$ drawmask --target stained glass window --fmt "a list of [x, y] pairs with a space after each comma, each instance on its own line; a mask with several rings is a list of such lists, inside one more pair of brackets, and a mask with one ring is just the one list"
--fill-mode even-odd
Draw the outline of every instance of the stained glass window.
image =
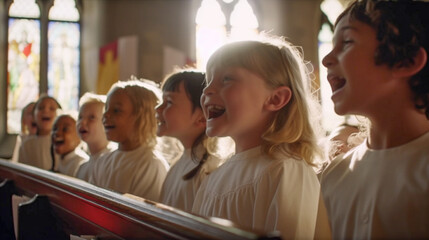
[[79, 49], [80, 43], [80, 25], [77, 21], [79, 20], [79, 14], [75, 6], [74, 0], [55, 0], [53, 7], [49, 10], [48, 41], [48, 94], [55, 97], [59, 101], [64, 111], [73, 110], [77, 110], [78, 106], [80, 74], [80, 53]]
[[[80, 80], [80, 15], [75, 0], [55, 0], [52, 5], [41, 3], [40, 7], [49, 7], [49, 9], [41, 9], [35, 0], [14, 0], [10, 5], [8, 15], [8, 39], [7, 88], [4, 92], [7, 96], [7, 134], [19, 133], [21, 128], [20, 120], [22, 108], [32, 101], [36, 101], [42, 91], [58, 99], [64, 110], [77, 110]], [[41, 19], [47, 20], [47, 25], [43, 29]], [[41, 59], [47, 59], [47, 62], [42, 62]], [[41, 42], [47, 38], [48, 42]]]
[[22, 109], [30, 102], [37, 100], [39, 93], [40, 46], [40, 22], [38, 18], [40, 15], [40, 11], [34, 0], [17, 0], [9, 7], [8, 34], [8, 62], [7, 69], [8, 73], [7, 78], [7, 133], [16, 133], [20, 132], [21, 126], [20, 118]]
[[[258, 21], [252, 9], [247, 0], [240, 0], [233, 5], [235, 1], [228, 1], [224, 0], [221, 4], [227, 4], [227, 7], [234, 7], [229, 17], [226, 17], [218, 1], [214, 0], [202, 0], [201, 5], [197, 13], [196, 20], [196, 39], [197, 61], [197, 68], [204, 69], [208, 59], [213, 52], [228, 41], [251, 39], [258, 35]], [[230, 19], [229, 23], [226, 19]]]
[[78, 106], [79, 88], [79, 54], [80, 32], [79, 23], [61, 22], [50, 21], [49, 23], [48, 40], [48, 94], [55, 97], [59, 102], [64, 110], [77, 110]]

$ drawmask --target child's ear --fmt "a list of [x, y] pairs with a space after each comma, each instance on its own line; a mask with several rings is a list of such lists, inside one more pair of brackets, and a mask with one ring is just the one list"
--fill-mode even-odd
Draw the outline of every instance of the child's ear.
[[272, 93], [269, 99], [268, 98], [265, 104], [265, 109], [269, 110], [270, 111], [277, 111], [287, 105], [290, 100], [292, 96], [292, 92], [290, 88], [286, 86], [283, 86], [276, 88]]
[[203, 110], [199, 111], [195, 121], [196, 126], [203, 126], [205, 129], [206, 125], [206, 119], [202, 111]]
[[413, 63], [407, 64], [409, 65], [395, 67], [394, 75], [397, 77], [410, 77], [416, 74], [424, 67], [428, 60], [427, 57], [427, 53], [424, 48], [420, 47], [416, 55], [413, 59]]

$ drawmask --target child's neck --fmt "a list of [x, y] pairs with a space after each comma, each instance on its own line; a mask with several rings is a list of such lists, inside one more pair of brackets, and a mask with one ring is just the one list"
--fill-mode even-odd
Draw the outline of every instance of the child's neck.
[[50, 135], [51, 131], [52, 130], [39, 130], [37, 133], [38, 136], [43, 136]]
[[429, 131], [429, 121], [424, 114], [419, 113], [415, 112], [409, 112], [406, 114], [392, 116], [389, 121], [385, 119], [378, 121], [371, 118], [371, 125], [370, 132], [368, 140], [368, 144], [370, 148], [375, 149], [385, 149], [394, 147], [402, 145], [407, 143], [421, 136]]
[[91, 155], [92, 155], [96, 154], [100, 152], [107, 147], [108, 143], [108, 141], [99, 141], [101, 142], [97, 142], [90, 144], [88, 144], [88, 149]]
[[118, 150], [123, 151], [131, 151], [136, 149], [143, 145], [144, 144], [140, 141], [133, 141], [129, 139], [130, 140], [128, 140], [124, 142], [118, 142]]
[[238, 153], [243, 152], [250, 149], [254, 148], [261, 145], [262, 143], [262, 138], [261, 141], [249, 142], [242, 143], [238, 143], [236, 142], [235, 152]]
[[188, 149], [192, 148], [193, 144], [194, 144], [198, 137], [199, 136], [193, 136], [195, 137], [179, 138], [178, 139], [181, 143], [183, 145], [184, 149]]
[[73, 150], [71, 151], [70, 151], [66, 153], [60, 155], [60, 157], [62, 160], [69, 154], [75, 151]]

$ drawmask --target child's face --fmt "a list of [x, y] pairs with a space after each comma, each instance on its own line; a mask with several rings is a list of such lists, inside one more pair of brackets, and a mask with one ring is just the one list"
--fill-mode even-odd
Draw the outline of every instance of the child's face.
[[78, 131], [79, 137], [89, 145], [93, 144], [97, 144], [104, 141], [107, 141], [102, 120], [104, 104], [96, 102], [90, 102], [83, 105], [80, 109], [78, 118], [76, 126]]
[[73, 151], [79, 145], [80, 141], [77, 133], [75, 120], [68, 116], [60, 116], [56, 121], [53, 127], [52, 132], [52, 144], [53, 142], [55, 152], [63, 156]]
[[37, 130], [37, 127], [35, 121], [34, 122], [33, 112], [35, 104], [31, 104], [33, 105], [28, 106], [22, 114], [23, 114], [23, 120], [24, 128], [29, 131], [28, 132], [27, 134], [33, 135], [36, 134]]
[[204, 90], [202, 95], [201, 102], [205, 116], [207, 120], [207, 128], [206, 133], [210, 136], [231, 136], [235, 141], [237, 147], [241, 145], [257, 141], [261, 141], [261, 134], [267, 129], [272, 113], [265, 110], [265, 104], [267, 100], [272, 92], [262, 78], [255, 74], [243, 68], [237, 67], [230, 67], [225, 69], [218, 69], [207, 73], [208, 85]]
[[57, 103], [52, 99], [50, 98], [46, 98], [42, 100], [37, 105], [35, 111], [35, 121], [37, 125], [38, 129], [39, 135], [46, 135], [50, 134], [55, 119], [57, 115], [57, 111], [58, 107]]
[[134, 149], [139, 143], [134, 142], [135, 136], [140, 133], [136, 133], [136, 117], [133, 111], [133, 107], [131, 99], [127, 95], [123, 90], [119, 89], [115, 90], [108, 96], [106, 104], [106, 110], [103, 116], [103, 123], [106, 135], [108, 140], [113, 141], [118, 143], [119, 150], [130, 150]]
[[184, 83], [181, 82], [177, 91], [167, 91], [163, 92], [163, 101], [161, 105], [157, 106], [156, 111], [156, 117], [158, 121], [157, 136], [168, 136], [175, 137], [182, 141], [182, 138], [185, 138], [199, 128], [200, 135], [204, 130], [199, 127], [198, 122], [203, 116], [202, 110], [198, 106], [193, 112], [193, 107], [184, 87]]
[[390, 89], [392, 89], [391, 70], [385, 65], [375, 65], [375, 53], [378, 46], [375, 30], [368, 25], [356, 20], [349, 21], [349, 16], [344, 16], [337, 25], [334, 33], [333, 42], [333, 49], [323, 60], [323, 65], [327, 67], [328, 73], [327, 79], [331, 86], [332, 90], [332, 100], [334, 104], [336, 112], [341, 115], [348, 114], [358, 114], [367, 116], [372, 111], [378, 111], [382, 105], [386, 105], [386, 97], [392, 95]]

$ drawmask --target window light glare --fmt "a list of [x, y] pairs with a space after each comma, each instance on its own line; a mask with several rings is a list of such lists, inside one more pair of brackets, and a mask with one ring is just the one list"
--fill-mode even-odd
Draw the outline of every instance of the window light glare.
[[40, 17], [40, 10], [38, 6], [35, 2], [35, 0], [14, 0], [14, 1], [11, 5], [9, 11], [9, 15], [12, 17], [21, 17], [36, 18]]
[[201, 4], [201, 6], [197, 13], [196, 19], [196, 23], [199, 25], [212, 26], [221, 26], [225, 25], [226, 21], [225, 16], [222, 11], [220, 6], [217, 2], [216, 0], [203, 0]]
[[324, 0], [321, 4], [321, 8], [324, 13], [325, 13], [331, 23], [335, 23], [336, 19], [344, 9], [344, 8], [341, 3], [337, 0]]
[[248, 0], [240, 0], [236, 5], [234, 8], [233, 12], [231, 14], [231, 26], [236, 27], [254, 28], [254, 29], [258, 28], [258, 22], [255, 15], [254, 14], [252, 8], [247, 1]]
[[73, 0], [55, 0], [54, 3], [53, 7], [50, 9], [49, 14], [49, 18], [50, 20], [71, 21], [78, 21], [79, 19], [79, 13], [77, 9], [76, 8], [75, 1]]

